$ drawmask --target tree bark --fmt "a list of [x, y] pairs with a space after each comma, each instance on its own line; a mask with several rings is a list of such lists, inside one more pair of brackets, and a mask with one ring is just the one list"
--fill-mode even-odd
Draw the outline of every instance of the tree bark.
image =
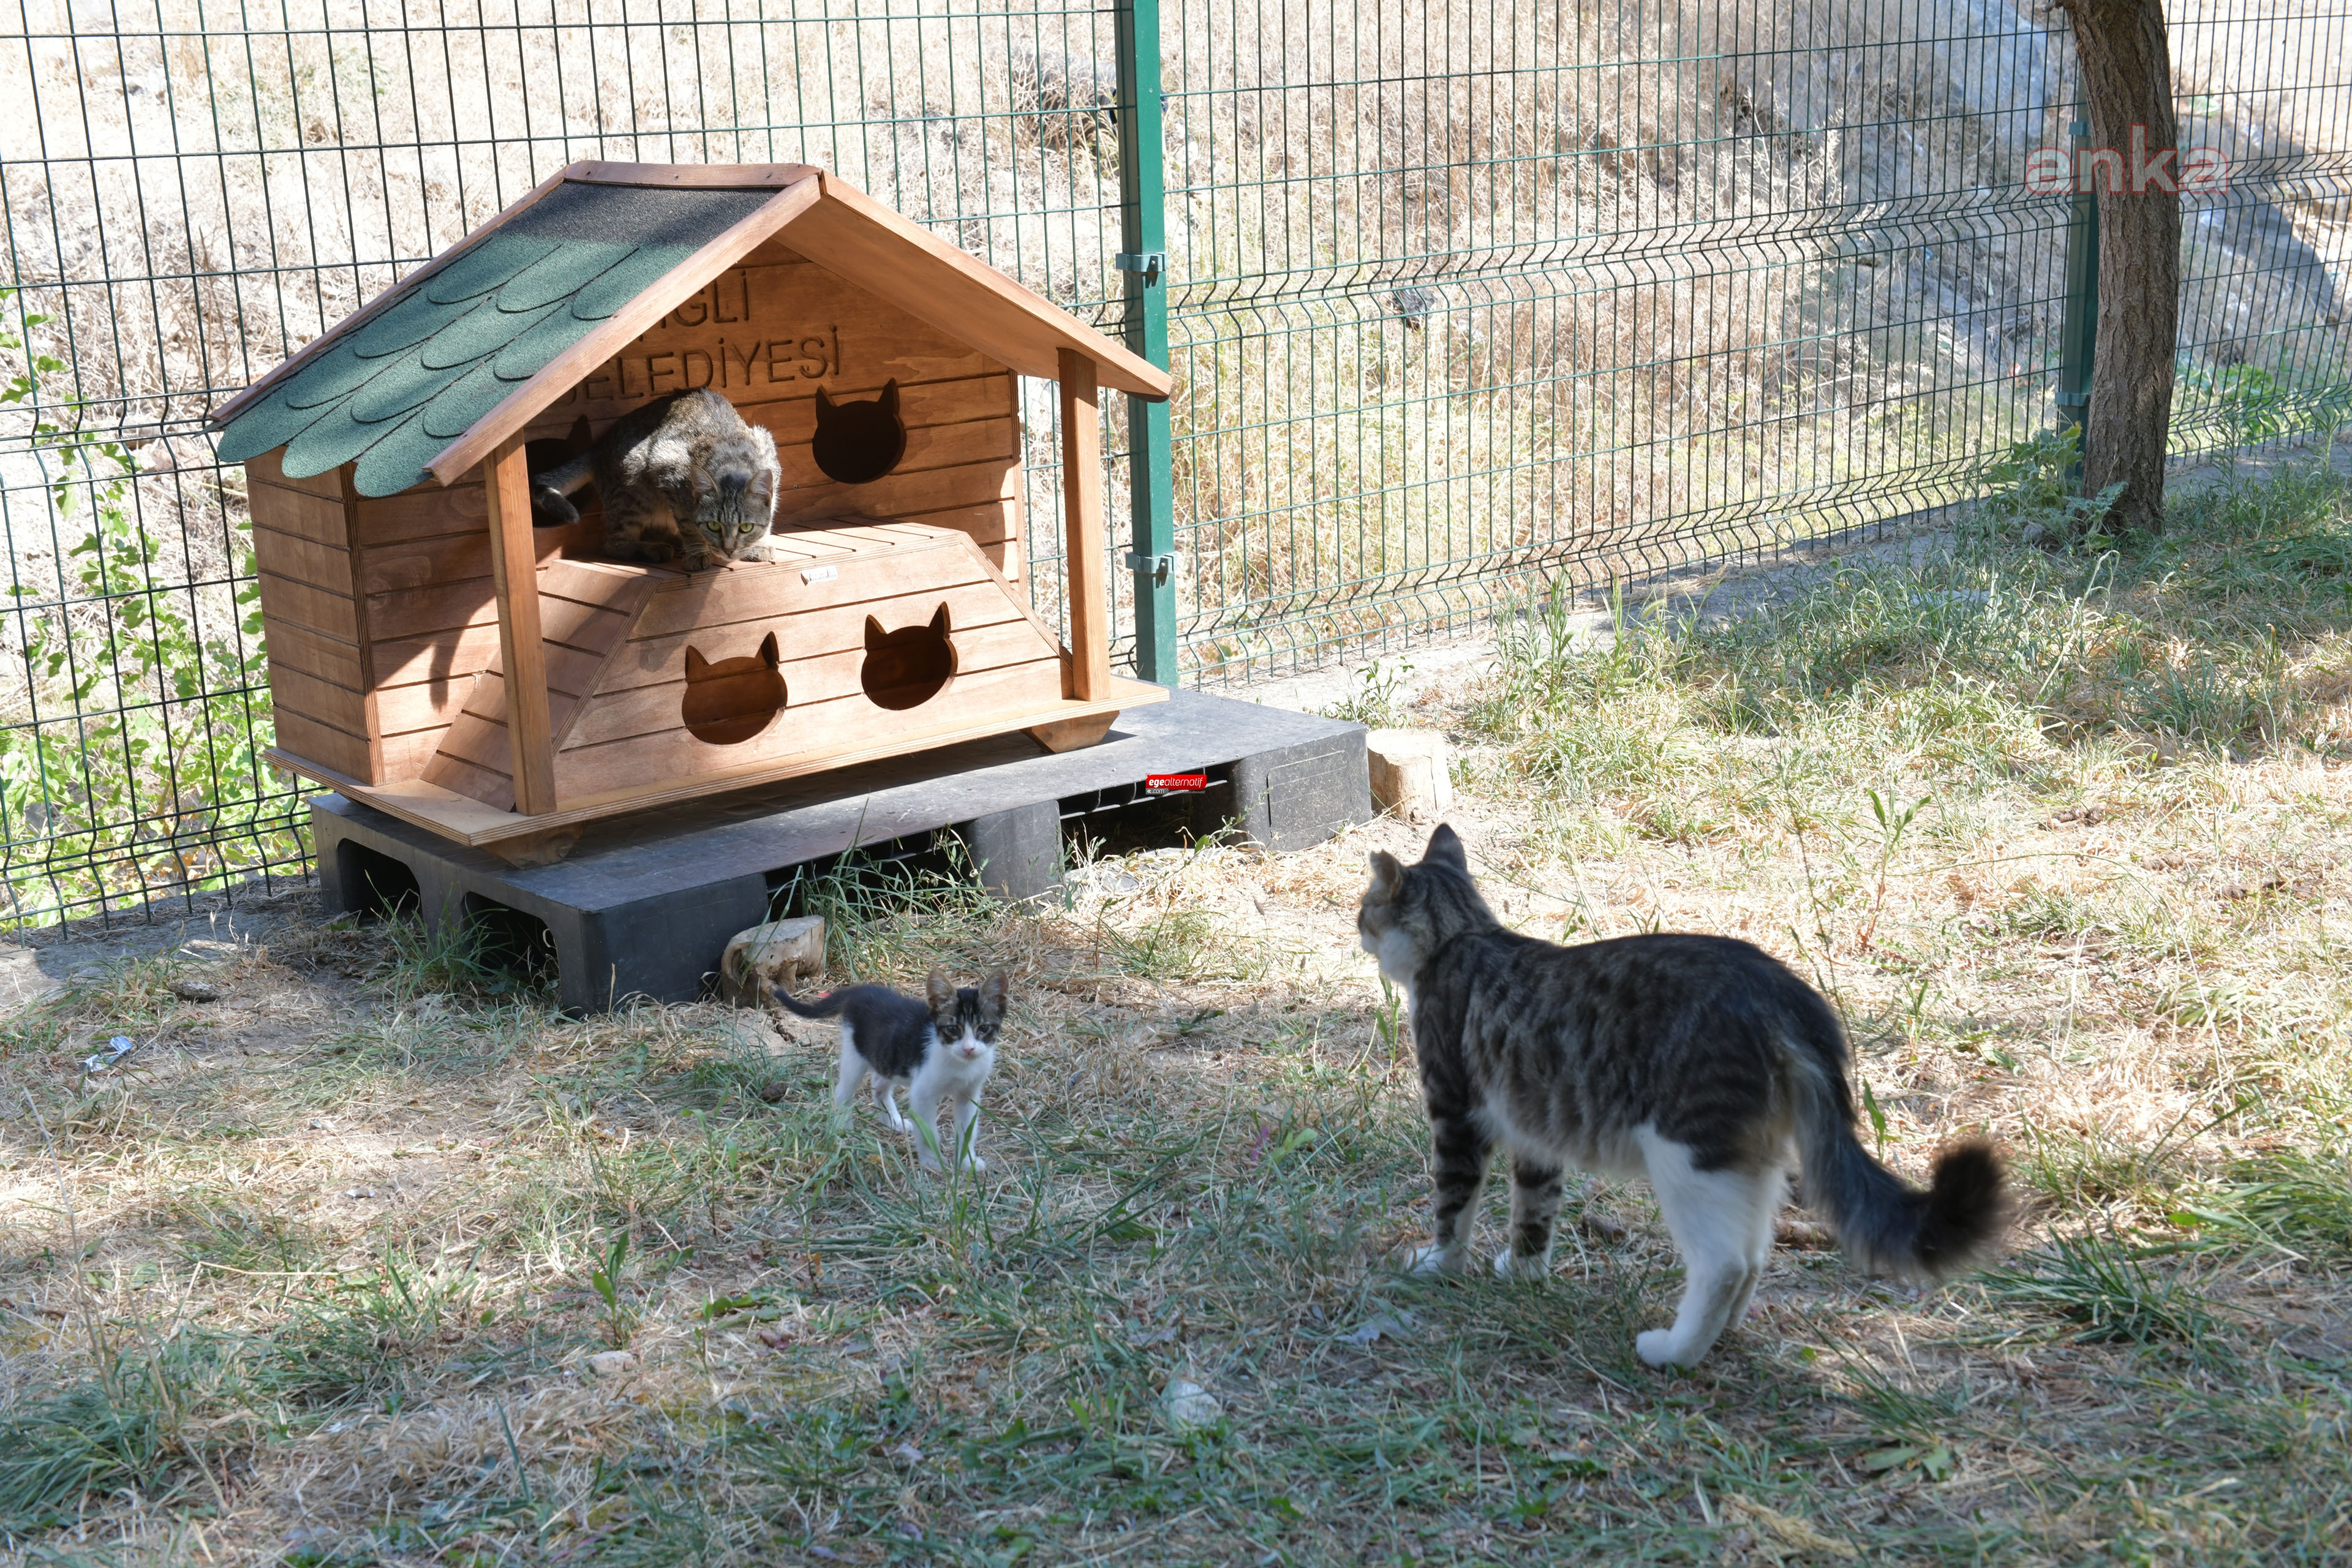
[[2119, 480], [2126, 488], [2105, 523], [2108, 530], [2158, 531], [2162, 527], [2166, 451], [2175, 374], [2181, 225], [2177, 127], [2162, 0], [2073, 0], [2066, 6], [2078, 54], [2094, 147], [2120, 153], [2123, 178], [2112, 189], [2103, 163], [2094, 163], [2099, 225], [2098, 311], [2084, 440], [2084, 494], [2095, 495]]

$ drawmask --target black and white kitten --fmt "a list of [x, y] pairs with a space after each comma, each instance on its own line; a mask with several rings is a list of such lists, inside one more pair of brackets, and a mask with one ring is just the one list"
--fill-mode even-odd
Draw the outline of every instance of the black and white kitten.
[[[977, 1173], [986, 1169], [975, 1148], [979, 1097], [995, 1064], [995, 1043], [1006, 1009], [1007, 974], [994, 970], [976, 987], [953, 988], [936, 968], [928, 976], [926, 999], [905, 996], [879, 984], [859, 984], [831, 993], [813, 1004], [800, 1002], [778, 986], [772, 994], [788, 1011], [805, 1018], [840, 1017], [840, 1059], [834, 1098], [837, 1114], [849, 1115], [856, 1093], [870, 1075], [875, 1099], [892, 1130], [914, 1135], [924, 1168], [940, 1170], [940, 1151], [953, 1148], [957, 1164]], [[895, 1096], [899, 1086], [907, 1087], [911, 1118], [899, 1113]], [[940, 1125], [939, 1112], [950, 1102], [954, 1110], [952, 1133]]]
[[1511, 1244], [1494, 1259], [1501, 1277], [1543, 1278], [1566, 1165], [1648, 1178], [1687, 1272], [1674, 1327], [1639, 1333], [1635, 1351], [1649, 1365], [1695, 1365], [1745, 1310], [1766, 1262], [1791, 1165], [1801, 1165], [1805, 1201], [1835, 1225], [1843, 1249], [1869, 1266], [1934, 1278], [1961, 1268], [1996, 1237], [2002, 1211], [2000, 1165], [1985, 1143], [1961, 1142], [1937, 1156], [1925, 1193], [1887, 1171], [1856, 1142], [1843, 1029], [1825, 1000], [1778, 961], [1744, 941], [1697, 934], [1650, 934], [1563, 947], [1504, 929], [1476, 890], [1459, 837], [1441, 825], [1415, 866], [1377, 850], [1358, 919], [1361, 945], [1410, 996], [1412, 1037], [1434, 1144], [1435, 1241], [1414, 1256], [1419, 1272], [1463, 1268], [1491, 1150], [1499, 1142], [1512, 1159]]

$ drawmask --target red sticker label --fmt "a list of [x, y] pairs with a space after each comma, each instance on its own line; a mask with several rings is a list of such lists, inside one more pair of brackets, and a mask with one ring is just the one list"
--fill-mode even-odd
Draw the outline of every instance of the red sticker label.
[[1196, 792], [1205, 790], [1208, 781], [1206, 773], [1149, 774], [1144, 782], [1146, 790], [1162, 792]]

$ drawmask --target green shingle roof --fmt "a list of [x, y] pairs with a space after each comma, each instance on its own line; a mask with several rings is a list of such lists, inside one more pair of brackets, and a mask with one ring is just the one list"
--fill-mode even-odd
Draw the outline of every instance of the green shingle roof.
[[566, 181], [518, 214], [407, 281], [391, 303], [364, 321], [334, 329], [303, 365], [226, 423], [218, 447], [221, 461], [237, 464], [282, 446], [281, 468], [289, 477], [306, 477], [356, 461], [354, 486], [364, 496], [396, 494], [425, 479], [426, 465], [524, 382], [709, 241], [775, 197], [774, 189], [668, 188]]

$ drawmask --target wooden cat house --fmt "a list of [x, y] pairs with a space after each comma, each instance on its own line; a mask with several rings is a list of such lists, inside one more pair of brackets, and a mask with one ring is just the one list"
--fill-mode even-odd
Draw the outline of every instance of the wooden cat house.
[[[805, 165], [685, 166], [583, 163], [566, 169], [215, 412], [222, 459], [247, 467], [281, 767], [451, 838], [523, 860], [558, 853], [584, 820], [962, 741], [1024, 730], [1055, 751], [1099, 740], [1120, 709], [1165, 699], [1165, 689], [1110, 674], [1097, 399], [1102, 388], [1164, 399], [1167, 374], [827, 173]], [[604, 522], [587, 491], [578, 522], [535, 528], [528, 480], [655, 396], [709, 386], [774, 436], [782, 469], [772, 534], [757, 558], [698, 571], [603, 557]], [[1015, 374], [1060, 383], [1070, 644], [1030, 606], [1018, 494], [1020, 432]], [[854, 405], [858, 416], [819, 443], [818, 418]]]

